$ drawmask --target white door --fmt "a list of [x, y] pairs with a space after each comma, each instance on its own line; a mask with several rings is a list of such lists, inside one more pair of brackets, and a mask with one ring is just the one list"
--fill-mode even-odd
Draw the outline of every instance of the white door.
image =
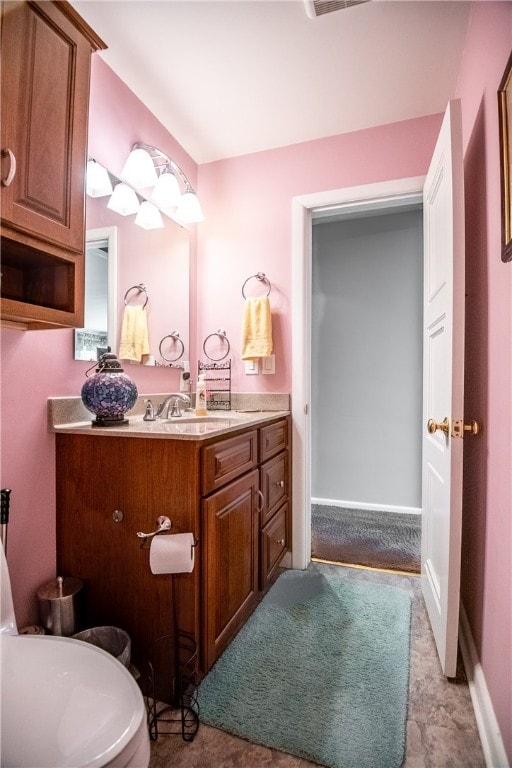
[[423, 448], [423, 511], [421, 579], [423, 592], [444, 675], [451, 677], [456, 675], [459, 605], [462, 494], [464, 315], [464, 233], [462, 135], [460, 101], [452, 101], [448, 106], [424, 186], [424, 237], [425, 259], [424, 286], [424, 403]]

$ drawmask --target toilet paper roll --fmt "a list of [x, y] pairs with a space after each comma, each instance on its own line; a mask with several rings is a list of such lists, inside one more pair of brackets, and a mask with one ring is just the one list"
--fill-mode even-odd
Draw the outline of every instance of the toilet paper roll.
[[192, 572], [194, 565], [194, 537], [192, 533], [184, 533], [180, 534], [168, 534], [153, 537], [150, 548], [150, 569], [153, 574], [167, 574], [188, 573]]

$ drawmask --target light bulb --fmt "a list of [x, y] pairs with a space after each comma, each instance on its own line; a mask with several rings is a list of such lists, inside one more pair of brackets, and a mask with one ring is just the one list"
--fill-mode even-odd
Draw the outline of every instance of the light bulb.
[[134, 187], [140, 189], [154, 186], [158, 177], [151, 157], [145, 149], [139, 147], [131, 151], [121, 173], [121, 177]]
[[139, 209], [139, 201], [136, 194], [133, 189], [123, 182], [119, 182], [115, 187], [111, 197], [107, 205], [108, 208], [124, 216], [130, 215], [136, 213]]
[[97, 162], [91, 159], [87, 162], [86, 181], [86, 192], [89, 197], [100, 197], [112, 194], [113, 189], [109, 175], [106, 169]]
[[139, 210], [135, 219], [135, 224], [147, 230], [153, 229], [164, 228], [164, 224], [159, 210], [149, 201], [143, 201], [140, 206]]
[[158, 179], [152, 193], [151, 198], [154, 203], [160, 208], [165, 211], [174, 208], [179, 204], [181, 197], [181, 193], [178, 181], [173, 172], [165, 171]]
[[196, 223], [204, 221], [204, 216], [198, 199], [195, 193], [190, 188], [182, 196], [176, 211], [176, 217], [184, 223]]

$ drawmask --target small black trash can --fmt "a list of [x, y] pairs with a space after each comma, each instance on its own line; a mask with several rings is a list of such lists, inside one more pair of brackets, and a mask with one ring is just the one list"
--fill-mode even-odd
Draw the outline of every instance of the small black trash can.
[[128, 669], [130, 665], [131, 655], [131, 641], [129, 635], [123, 630], [116, 627], [108, 626], [90, 628], [73, 635], [73, 638], [85, 642], [92, 644], [106, 651], [115, 657]]

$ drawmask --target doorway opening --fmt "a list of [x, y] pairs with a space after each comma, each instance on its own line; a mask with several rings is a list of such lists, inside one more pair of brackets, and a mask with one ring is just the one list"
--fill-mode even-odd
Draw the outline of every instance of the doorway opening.
[[421, 426], [423, 387], [422, 366], [423, 247], [422, 202], [405, 199], [384, 207], [375, 203], [312, 211], [311, 394], [311, 486], [312, 558], [334, 562], [418, 573], [421, 565]]
[[311, 559], [311, 500], [313, 496], [312, 487], [312, 410], [313, 402], [312, 387], [314, 362], [313, 357], [313, 223], [333, 219], [347, 217], [357, 220], [366, 217], [374, 218], [381, 212], [386, 213], [412, 210], [421, 206], [424, 177], [409, 178], [297, 197], [293, 201], [293, 265], [292, 288], [294, 298], [293, 319], [293, 348], [292, 409], [294, 434], [293, 471], [293, 512], [291, 565], [295, 568], [306, 568]]

